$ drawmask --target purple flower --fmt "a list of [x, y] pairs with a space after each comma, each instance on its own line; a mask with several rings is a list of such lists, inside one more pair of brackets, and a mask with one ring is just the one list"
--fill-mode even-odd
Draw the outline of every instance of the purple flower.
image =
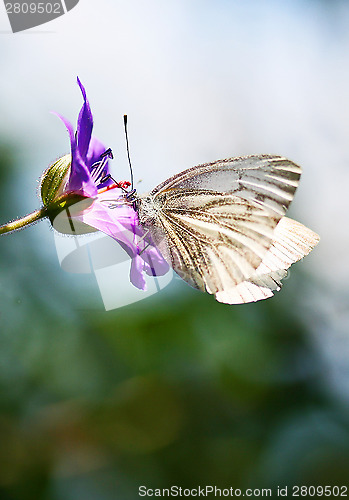
[[[92, 136], [93, 118], [84, 87], [78, 79], [84, 102], [78, 117], [76, 135], [70, 122], [63, 117], [58, 115], [65, 125], [69, 133], [71, 145], [71, 163], [69, 171], [59, 189], [59, 197], [66, 200], [70, 197], [76, 197], [80, 202], [70, 206], [67, 212], [72, 227], [75, 220], [103, 232], [117, 241], [124, 249], [132, 260], [130, 274], [131, 281], [137, 288], [145, 290], [146, 286], [144, 273], [155, 276], [164, 274], [168, 271], [169, 266], [157, 249], [150, 242], [139, 222], [137, 213], [125, 195], [126, 189], [131, 183], [125, 181], [117, 183], [110, 175], [108, 160], [112, 157], [111, 150], [107, 150], [101, 142]], [[86, 209], [86, 200], [88, 204]]]

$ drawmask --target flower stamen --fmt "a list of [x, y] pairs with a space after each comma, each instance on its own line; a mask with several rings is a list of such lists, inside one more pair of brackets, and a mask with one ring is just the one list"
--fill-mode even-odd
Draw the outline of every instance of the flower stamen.
[[101, 184], [106, 180], [109, 178], [105, 174], [105, 168], [108, 161], [108, 159], [113, 159], [113, 154], [111, 148], [108, 148], [105, 152], [100, 155], [100, 160], [102, 160], [95, 163], [91, 166], [91, 178], [93, 181], [97, 186]]
[[102, 179], [105, 175], [104, 169], [108, 160], [108, 157], [104, 157], [101, 161], [97, 162], [91, 166], [91, 178], [97, 186], [102, 183], [101, 182]]
[[114, 209], [124, 205], [124, 200], [122, 199], [119, 201], [112, 199], [105, 199], [100, 201], [102, 204], [106, 204], [109, 209]]
[[114, 158], [111, 148], [108, 148], [105, 152], [100, 155], [101, 160], [102, 159], [107, 156], [108, 158], [112, 159]]

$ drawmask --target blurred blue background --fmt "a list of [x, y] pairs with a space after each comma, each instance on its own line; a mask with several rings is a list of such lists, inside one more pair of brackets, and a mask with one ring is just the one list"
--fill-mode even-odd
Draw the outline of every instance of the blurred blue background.
[[[137, 499], [140, 484], [150, 488], [206, 486], [243, 488], [306, 485], [346, 485], [349, 467], [349, 398], [348, 219], [349, 2], [337, 0], [252, 1], [160, 0], [98, 1], [82, 0], [72, 11], [51, 23], [12, 35], [3, 3], [0, 7], [0, 110], [0, 224], [38, 208], [37, 179], [52, 161], [70, 150], [65, 128], [50, 111], [58, 111], [75, 123], [82, 101], [76, 82], [77, 74], [87, 88], [95, 120], [95, 134], [116, 153], [112, 171], [117, 179], [129, 179], [122, 116], [127, 112], [133, 165], [139, 191], [146, 191], [172, 174], [197, 164], [231, 156], [264, 153], [285, 155], [303, 167], [302, 181], [289, 213], [321, 235], [320, 245], [302, 262], [293, 267], [281, 293], [262, 303], [228, 307], [176, 280], [159, 294], [115, 311], [105, 312], [94, 276], [64, 273], [57, 260], [53, 232], [46, 222], [0, 239], [0, 498], [6, 500], [82, 500]], [[123, 294], [122, 282], [114, 285]]]

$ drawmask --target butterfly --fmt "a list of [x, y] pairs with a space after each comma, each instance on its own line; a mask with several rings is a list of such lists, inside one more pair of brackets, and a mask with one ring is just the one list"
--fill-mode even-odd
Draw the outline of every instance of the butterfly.
[[138, 214], [139, 222], [145, 232], [177, 274], [192, 287], [215, 296], [217, 301], [228, 304], [255, 302], [272, 296], [274, 291], [280, 290], [288, 268], [309, 253], [320, 240], [317, 234], [300, 223], [285, 216], [299, 183], [302, 168], [284, 157], [269, 155], [255, 155], [221, 160], [196, 166], [173, 176], [161, 183], [148, 194], [141, 196], [134, 194], [133, 205]]

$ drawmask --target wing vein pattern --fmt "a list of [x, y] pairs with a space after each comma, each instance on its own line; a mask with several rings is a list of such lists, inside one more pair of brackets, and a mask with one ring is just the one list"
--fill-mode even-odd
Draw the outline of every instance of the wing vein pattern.
[[238, 303], [254, 301], [269, 297], [273, 290], [281, 288], [281, 279], [287, 274], [286, 269], [309, 252], [317, 242], [317, 235], [300, 224], [284, 217], [298, 185], [302, 169], [291, 161], [279, 156], [263, 155], [228, 159], [197, 166], [180, 173], [163, 182], [148, 194], [139, 199], [138, 214], [141, 225], [150, 232], [154, 243], [179, 276], [192, 286], [215, 295], [217, 300], [226, 303]]

